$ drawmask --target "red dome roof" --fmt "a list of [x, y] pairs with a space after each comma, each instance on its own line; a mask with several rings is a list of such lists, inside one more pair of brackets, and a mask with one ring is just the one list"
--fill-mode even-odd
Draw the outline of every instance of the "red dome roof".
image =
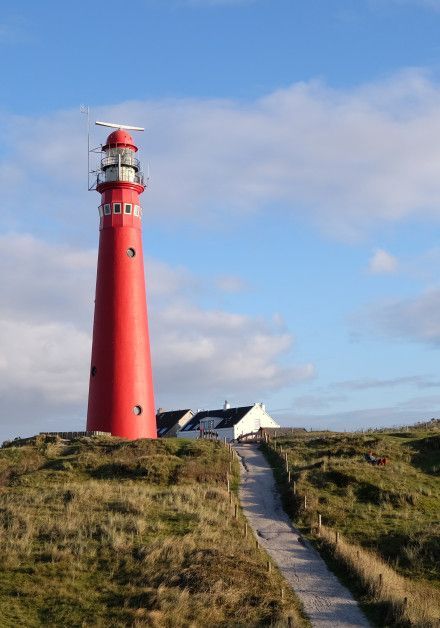
[[110, 148], [120, 147], [123, 146], [131, 149], [137, 151], [138, 149], [134, 144], [132, 136], [125, 130], [119, 129], [110, 134], [107, 139], [105, 146], [104, 145], [103, 150]]

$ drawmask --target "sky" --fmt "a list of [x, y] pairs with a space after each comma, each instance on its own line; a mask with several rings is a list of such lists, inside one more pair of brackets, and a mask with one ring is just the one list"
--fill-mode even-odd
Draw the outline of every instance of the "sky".
[[[135, 0], [122, 6], [114, 1], [69, 3], [25, 0], [2, 7], [0, 22], [0, 182], [2, 193], [0, 223], [0, 440], [51, 430], [81, 430], [85, 427], [98, 238], [98, 193], [87, 191], [87, 127], [80, 105], [90, 106], [91, 118], [144, 126], [147, 131], [135, 135], [143, 162], [151, 164], [149, 188], [143, 196], [143, 231], [156, 404], [165, 408], [219, 408], [226, 398], [233, 406], [265, 401], [268, 411], [283, 425], [346, 430], [411, 423], [440, 415], [440, 241], [440, 0]], [[105, 129], [91, 126], [92, 145], [104, 143]]]

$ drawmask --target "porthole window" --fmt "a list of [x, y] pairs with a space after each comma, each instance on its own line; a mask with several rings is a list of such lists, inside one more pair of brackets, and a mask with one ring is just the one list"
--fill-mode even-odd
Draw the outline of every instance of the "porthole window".
[[134, 208], [134, 215], [137, 217], [139, 217], [140, 211], [139, 213], [139, 209], [140, 209], [138, 205], [135, 205]]
[[94, 377], [95, 377], [97, 373], [97, 369], [96, 366], [92, 366], [91, 371], [91, 376]]
[[138, 405], [135, 405], [133, 408], [133, 413], [138, 416], [138, 415], [142, 414], [142, 407]]
[[131, 214], [132, 212], [132, 204], [130, 204], [126, 203], [124, 207], [124, 213], [127, 214]]
[[127, 249], [127, 254], [130, 258], [134, 258], [136, 254], [136, 253], [135, 249], [130, 247], [130, 248]]
[[121, 203], [114, 203], [114, 214], [121, 214]]
[[111, 213], [111, 208], [110, 204], [104, 204], [104, 215], [110, 215]]

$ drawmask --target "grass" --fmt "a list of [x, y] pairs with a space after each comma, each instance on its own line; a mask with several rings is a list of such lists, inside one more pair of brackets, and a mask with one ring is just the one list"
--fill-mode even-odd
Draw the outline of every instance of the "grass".
[[[307, 626], [297, 601], [287, 587], [282, 600], [283, 580], [276, 569], [267, 570], [267, 556], [255, 547], [255, 539], [243, 536], [244, 522], [240, 513], [236, 519], [226, 491], [226, 475], [230, 469], [230, 455], [220, 443], [174, 439], [129, 442], [111, 438], [80, 439], [70, 443], [39, 437], [32, 446], [0, 448], [0, 614], [2, 626], [161, 626], [285, 626], [290, 616], [295, 626]], [[233, 488], [238, 485], [237, 462], [232, 462]]]
[[[440, 527], [439, 506], [440, 432], [439, 427], [427, 427], [360, 434], [343, 434], [324, 432], [285, 434], [277, 439], [278, 452], [273, 451], [273, 440], [267, 454], [276, 465], [286, 507], [304, 533], [316, 529], [318, 512], [325, 526], [317, 545], [340, 574], [357, 587], [363, 601], [381, 617], [385, 616], [399, 625], [438, 626], [440, 613]], [[384, 467], [373, 466], [364, 460], [364, 454], [372, 449], [379, 457], [387, 456], [389, 463]], [[286, 453], [297, 494], [293, 494], [292, 484], [287, 487], [283, 461]], [[335, 529], [341, 534], [341, 543], [334, 545]], [[381, 572], [384, 580], [380, 588], [377, 583]], [[304, 508], [304, 495], [307, 495], [307, 509]]]
[[440, 615], [440, 596], [428, 586], [420, 582], [399, 575], [389, 564], [382, 560], [373, 552], [361, 548], [357, 545], [350, 543], [343, 537], [339, 537], [337, 543], [335, 537], [335, 531], [322, 525], [319, 535], [318, 547], [326, 553], [331, 554], [331, 558], [344, 568], [346, 579], [354, 575], [365, 593], [371, 610], [375, 611], [373, 615], [380, 625], [419, 626], [438, 626]]

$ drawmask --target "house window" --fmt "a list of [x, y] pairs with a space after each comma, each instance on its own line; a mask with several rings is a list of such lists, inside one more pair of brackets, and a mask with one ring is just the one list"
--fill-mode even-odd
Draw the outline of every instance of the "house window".
[[140, 209], [138, 205], [135, 205], [134, 208], [134, 216], [139, 217], [140, 213]]
[[121, 214], [121, 203], [114, 203], [114, 214]]
[[104, 215], [110, 215], [111, 213], [111, 208], [110, 204], [104, 204]]
[[215, 423], [213, 419], [209, 420], [207, 420], [201, 421], [201, 426], [202, 430], [206, 431], [213, 430], [214, 428], [214, 423]]
[[124, 213], [127, 214], [131, 214], [132, 212], [132, 204], [130, 204], [126, 203], [124, 207]]

